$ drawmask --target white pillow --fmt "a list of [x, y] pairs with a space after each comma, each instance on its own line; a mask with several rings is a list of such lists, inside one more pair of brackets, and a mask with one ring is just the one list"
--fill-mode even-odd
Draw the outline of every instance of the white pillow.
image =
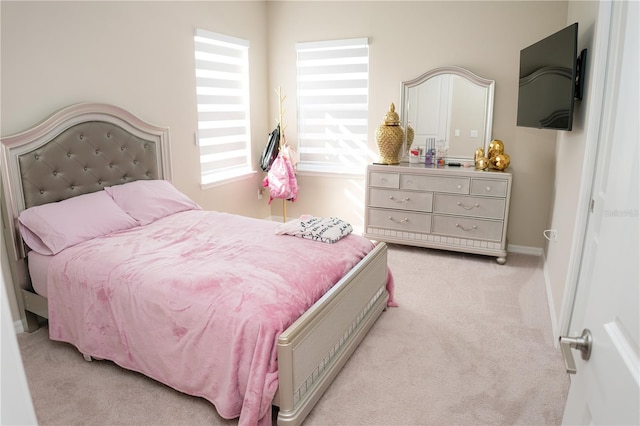
[[137, 221], [141, 225], [145, 225], [163, 217], [176, 213], [188, 210], [201, 210], [200, 206], [178, 190], [169, 182], [165, 180], [140, 180], [124, 184], [107, 187], [104, 189], [113, 199], [118, 206]]
[[68, 247], [90, 239], [137, 226], [138, 224], [133, 218], [120, 209], [109, 195], [103, 191], [99, 191], [56, 202], [32, 207], [23, 211], [19, 216], [19, 227], [24, 241], [32, 250], [44, 255], [53, 255]]

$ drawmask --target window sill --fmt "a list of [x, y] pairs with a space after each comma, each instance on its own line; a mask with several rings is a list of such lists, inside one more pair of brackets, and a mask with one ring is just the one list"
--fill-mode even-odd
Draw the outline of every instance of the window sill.
[[364, 178], [366, 173], [366, 167], [361, 170], [343, 170], [341, 171], [333, 169], [323, 169], [322, 167], [306, 166], [300, 162], [296, 171], [296, 175], [303, 176], [323, 177], [330, 178], [344, 178], [348, 179], [359, 178]]
[[353, 179], [364, 179], [365, 177], [364, 173], [357, 173], [335, 172], [327, 172], [303, 170], [298, 170], [296, 173], [297, 176], [314, 177], [330, 178]]
[[257, 175], [257, 171], [251, 171], [246, 173], [245, 173], [223, 179], [208, 183], [200, 185], [202, 190], [204, 190], [212, 188], [226, 185], [231, 183], [253, 178]]

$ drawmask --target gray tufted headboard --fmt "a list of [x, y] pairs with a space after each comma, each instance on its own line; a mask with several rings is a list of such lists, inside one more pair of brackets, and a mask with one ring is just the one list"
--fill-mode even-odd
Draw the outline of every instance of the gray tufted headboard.
[[117, 126], [106, 122], [93, 121], [78, 124], [66, 130], [45, 145], [30, 152], [17, 156], [24, 198], [25, 208], [58, 201], [78, 195], [100, 190], [107, 186], [119, 184], [138, 179], [158, 179], [155, 143], [137, 137]]
[[86, 103], [71, 106], [61, 110], [33, 128], [18, 134], [2, 138], [2, 174], [4, 194], [12, 240], [15, 250], [16, 260], [24, 256], [24, 249], [17, 231], [17, 217], [22, 210], [34, 206], [57, 201], [100, 190], [104, 187], [141, 179], [162, 179], [171, 180], [169, 141], [169, 129], [149, 124], [123, 109], [111, 105]]

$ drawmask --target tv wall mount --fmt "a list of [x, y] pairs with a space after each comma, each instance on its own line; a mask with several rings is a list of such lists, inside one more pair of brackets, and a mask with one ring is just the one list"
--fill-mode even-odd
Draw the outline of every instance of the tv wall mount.
[[581, 51], [580, 55], [576, 58], [576, 70], [575, 93], [575, 98], [581, 101], [583, 97], [584, 83], [586, 68], [587, 50], [586, 48]]

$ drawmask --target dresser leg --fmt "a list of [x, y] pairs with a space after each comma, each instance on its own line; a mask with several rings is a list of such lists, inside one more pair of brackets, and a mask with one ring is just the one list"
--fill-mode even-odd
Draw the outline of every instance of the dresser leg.
[[503, 257], [498, 257], [496, 258], [496, 262], [501, 265], [504, 265], [506, 262], [506, 256], [501, 256]]

